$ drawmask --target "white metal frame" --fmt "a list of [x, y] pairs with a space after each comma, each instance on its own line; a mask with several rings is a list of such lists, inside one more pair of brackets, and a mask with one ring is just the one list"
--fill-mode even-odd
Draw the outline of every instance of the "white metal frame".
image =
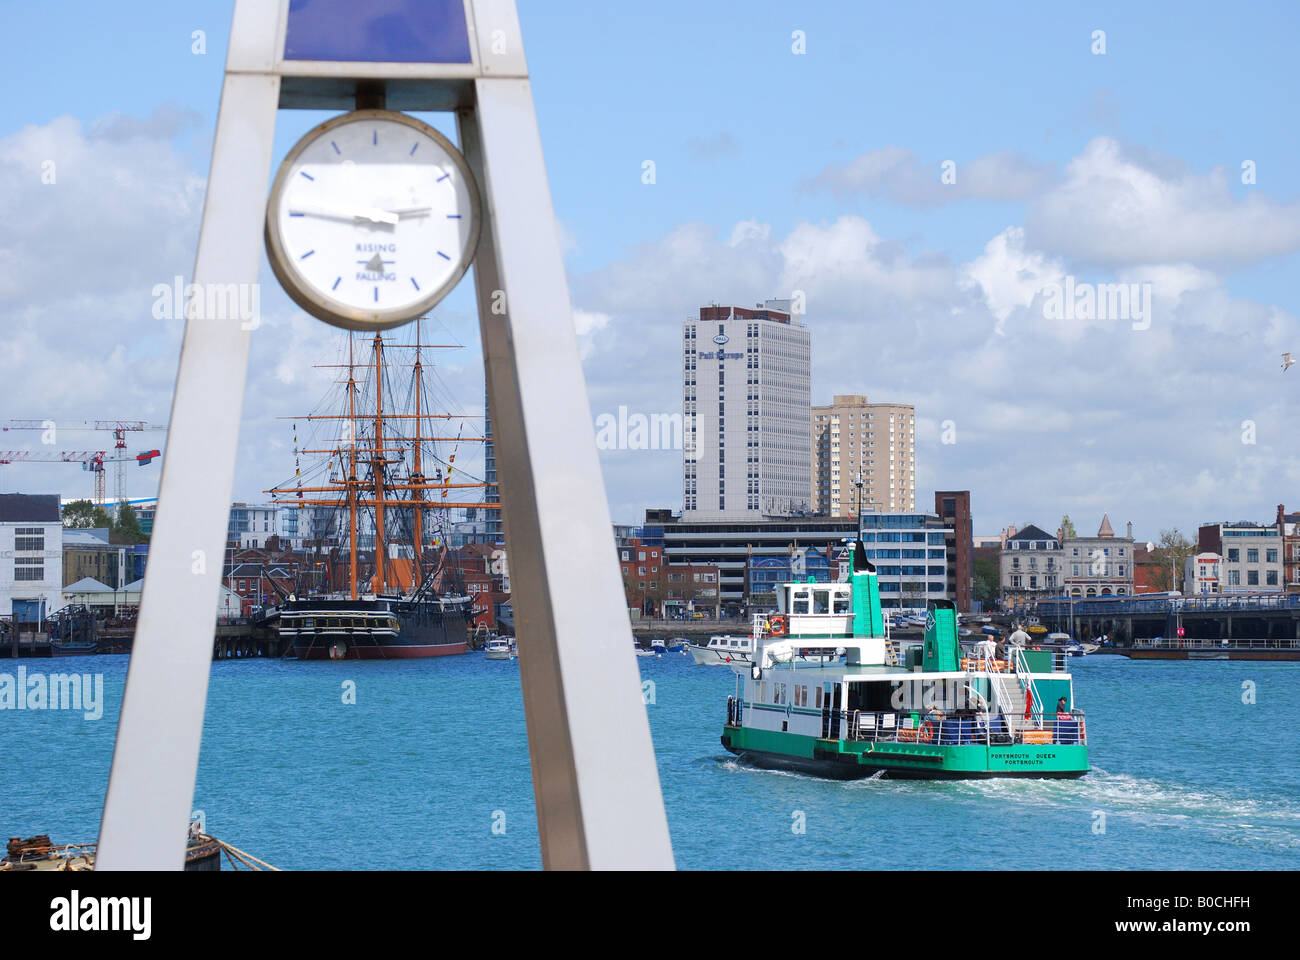
[[[282, 60], [289, 0], [237, 0], [193, 283], [255, 283], [277, 108], [353, 109], [358, 82], [382, 83], [391, 110], [456, 110], [462, 149], [483, 191], [483, 232], [474, 269], [506, 531], [512, 557], [513, 601], [543, 864], [549, 868], [671, 868], [674, 861], [616, 557], [514, 0], [465, 0], [473, 64], [310, 63]], [[198, 760], [250, 336], [236, 321], [187, 319], [151, 548], [99, 839], [97, 869], [181, 869]]]

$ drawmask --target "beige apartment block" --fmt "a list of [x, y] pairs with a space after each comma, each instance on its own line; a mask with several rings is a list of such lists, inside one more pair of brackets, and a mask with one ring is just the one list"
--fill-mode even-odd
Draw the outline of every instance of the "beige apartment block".
[[852, 517], [859, 506], [857, 482], [861, 481], [861, 509], [863, 513], [908, 511], [915, 510], [915, 414], [913, 405], [869, 402], [865, 395], [835, 395], [830, 405], [812, 407], [812, 458], [813, 464], [812, 501], [815, 512], [826, 515]]

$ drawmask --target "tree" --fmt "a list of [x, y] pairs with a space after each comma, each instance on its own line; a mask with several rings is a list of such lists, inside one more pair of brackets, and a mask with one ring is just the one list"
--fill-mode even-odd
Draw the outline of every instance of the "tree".
[[100, 527], [111, 528], [113, 524], [108, 514], [100, 507], [94, 505], [90, 500], [73, 500], [63, 506], [61, 513], [62, 522], [65, 527], [82, 529]]
[[140, 526], [134, 508], [129, 504], [122, 504], [117, 518], [112, 524], [112, 532], [124, 542], [133, 543], [147, 542], [148, 538]]
[[1187, 557], [1192, 556], [1197, 552], [1198, 546], [1183, 535], [1177, 528], [1162, 530], [1154, 548], [1149, 553], [1148, 583], [1155, 592], [1178, 590], [1178, 584], [1182, 582]]
[[1062, 539], [1071, 539], [1077, 537], [1077, 532], [1068, 514], [1063, 516], [1060, 522], [1060, 527]]

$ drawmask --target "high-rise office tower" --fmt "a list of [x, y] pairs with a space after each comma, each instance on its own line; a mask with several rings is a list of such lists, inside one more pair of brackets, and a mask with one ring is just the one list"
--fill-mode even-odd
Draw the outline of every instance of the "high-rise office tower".
[[699, 317], [683, 322], [683, 519], [733, 519], [790, 516], [811, 511], [810, 335], [807, 327], [793, 319], [790, 300], [768, 300], [752, 309], [714, 305], [700, 308]]

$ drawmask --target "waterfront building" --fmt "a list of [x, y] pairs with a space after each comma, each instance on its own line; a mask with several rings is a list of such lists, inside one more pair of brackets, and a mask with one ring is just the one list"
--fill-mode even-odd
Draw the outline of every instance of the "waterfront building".
[[1198, 546], [1200, 551], [1216, 553], [1223, 558], [1221, 566], [1221, 593], [1281, 593], [1283, 574], [1282, 552], [1286, 533], [1275, 524], [1261, 524], [1247, 521], [1202, 524], [1198, 529]]
[[1068, 538], [1061, 543], [1061, 563], [1064, 568], [1062, 584], [1067, 595], [1075, 597], [1124, 596], [1134, 594], [1134, 546], [1131, 521], [1127, 526], [1126, 536], [1120, 537], [1114, 533], [1107, 514], [1104, 514], [1096, 536]]
[[935, 491], [935, 514], [943, 521], [948, 583], [946, 595], [956, 603], [959, 612], [969, 612], [973, 611], [972, 596], [974, 577], [974, 550], [973, 523], [969, 491]]
[[1014, 608], [1037, 599], [1061, 595], [1064, 578], [1064, 553], [1059, 535], [1049, 533], [1030, 523], [1019, 531], [1009, 528], [1009, 532], [1004, 532], [1002, 546], [999, 552], [999, 586], [1004, 607]]
[[280, 536], [277, 514], [278, 505], [274, 504], [251, 505], [243, 502], [236, 502], [231, 505], [228, 520], [228, 531], [227, 542], [243, 549], [264, 547], [269, 539]]
[[1283, 582], [1286, 593], [1300, 593], [1300, 513], [1286, 513], [1283, 505], [1278, 505], [1277, 526], [1283, 538]]
[[1222, 592], [1220, 582], [1222, 559], [1217, 553], [1203, 552], [1185, 558], [1184, 578], [1181, 592], [1185, 595], [1210, 595]]
[[765, 556], [751, 557], [747, 564], [750, 604], [759, 608], [776, 608], [777, 592], [781, 584], [792, 582], [814, 582], [823, 583], [836, 582], [841, 579], [841, 554], [849, 555], [845, 546], [829, 547], [792, 548], [787, 556]]
[[114, 569], [115, 548], [110, 545], [110, 527], [96, 528], [65, 528], [62, 532], [62, 579], [64, 587], [85, 579], [95, 580], [105, 584], [117, 581]]
[[619, 564], [629, 609], [639, 611], [640, 616], [669, 618], [699, 611], [716, 618], [721, 614], [720, 572], [716, 564], [691, 562], [669, 564], [665, 558], [662, 543], [647, 543], [640, 537], [628, 537], [617, 545]]
[[15, 623], [37, 623], [62, 606], [63, 566], [62, 527], [59, 495], [14, 494], [0, 494], [0, 616], [13, 618]]
[[449, 568], [455, 571], [455, 577], [473, 599], [469, 624], [474, 628], [482, 627], [495, 632], [502, 626], [503, 611], [510, 603], [510, 586], [508, 561], [503, 544], [479, 541], [465, 543], [453, 548], [447, 560]]
[[278, 604], [282, 602], [281, 592], [286, 596], [297, 592], [297, 563], [269, 563], [261, 561], [236, 562], [227, 571], [223, 579], [228, 588], [241, 598], [242, 607], [246, 611], [254, 606]]
[[[927, 601], [941, 599], [956, 600], [949, 588], [948, 547], [950, 538], [955, 540], [955, 531], [937, 514], [909, 513], [866, 513], [861, 518], [861, 537], [867, 558], [875, 564], [882, 608], [926, 609]], [[966, 600], [969, 605], [969, 583]]]
[[719, 573], [720, 601], [723, 616], [742, 614], [748, 608], [748, 568], [751, 557], [788, 557], [792, 549], [803, 547], [831, 549], [858, 534], [856, 522], [848, 518], [800, 517], [734, 522], [712, 522], [690, 521], [666, 509], [648, 509], [641, 537], [644, 544], [662, 546], [667, 564], [703, 564], [716, 567]]
[[707, 306], [683, 323], [683, 519], [687, 521], [759, 520], [764, 517], [788, 517], [810, 512], [812, 482], [810, 333], [805, 325], [794, 321], [789, 300], [769, 300], [751, 309], [734, 306]]
[[[496, 504], [500, 502], [500, 494], [491, 415], [485, 384], [484, 397], [484, 481], [483, 502]], [[483, 510], [483, 521], [485, 525], [483, 542], [492, 543], [504, 543], [504, 529], [501, 510], [499, 508]]]
[[870, 403], [865, 395], [835, 395], [831, 404], [812, 407], [812, 507], [814, 512], [832, 516], [854, 517], [857, 512], [903, 512], [915, 509], [915, 413], [912, 404]]

